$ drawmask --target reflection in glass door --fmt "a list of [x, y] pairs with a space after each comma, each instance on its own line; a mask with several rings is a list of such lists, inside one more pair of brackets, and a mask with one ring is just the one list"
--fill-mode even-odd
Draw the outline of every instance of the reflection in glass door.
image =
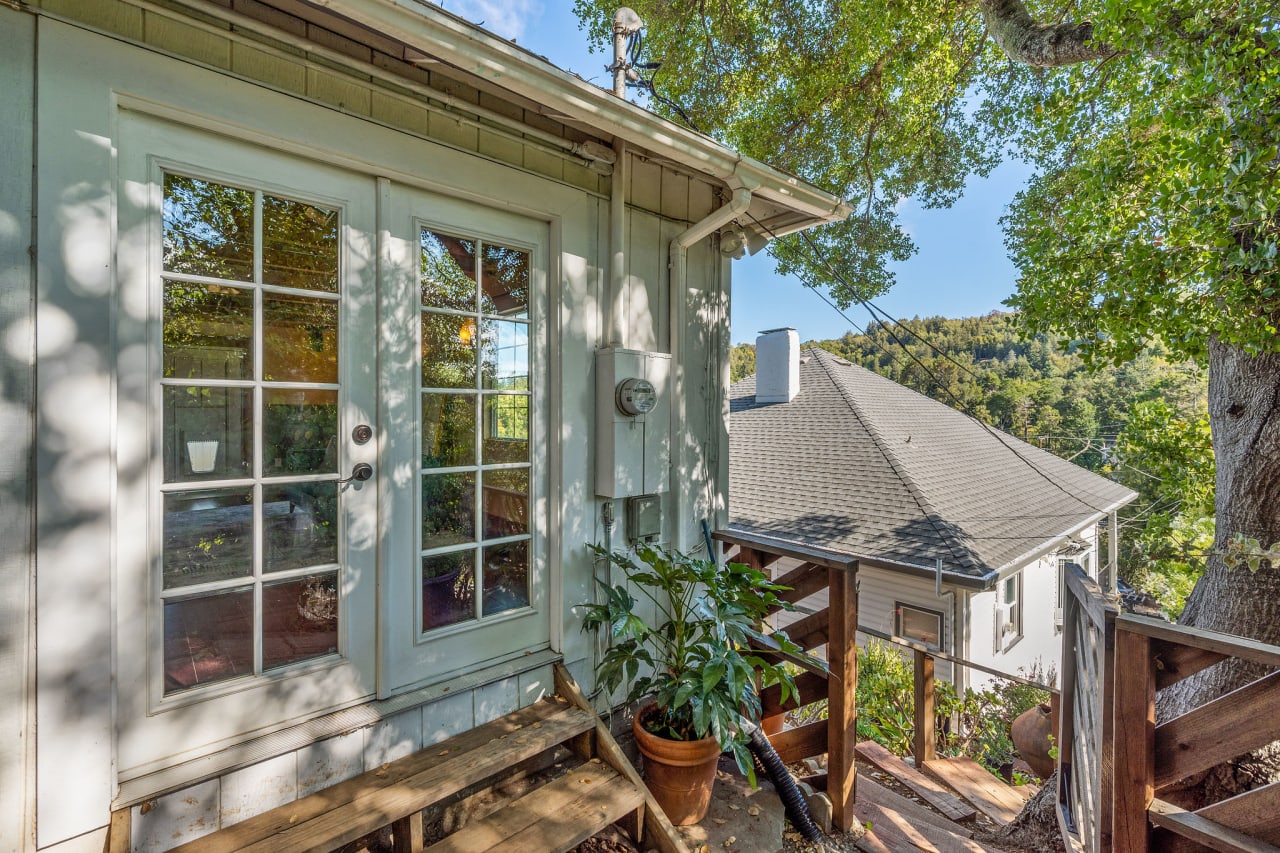
[[389, 183], [382, 199], [381, 220], [389, 225], [381, 248], [385, 275], [380, 284], [380, 417], [385, 438], [380, 484], [380, 523], [391, 532], [379, 552], [380, 628], [379, 695], [386, 697], [550, 647], [548, 576], [547, 469], [546, 383], [548, 223], [477, 204]]
[[162, 376], [163, 538], [161, 595], [163, 606], [163, 692], [167, 695], [334, 655], [339, 651], [338, 421], [339, 403], [339, 213], [337, 209], [188, 175], [165, 173], [163, 180], [163, 291]]
[[422, 349], [421, 380], [422, 487], [421, 492], [422, 601], [420, 630], [425, 632], [530, 606], [529, 504], [531, 467], [529, 437], [530, 385], [529, 306], [530, 255], [528, 251], [425, 227], [419, 227]]

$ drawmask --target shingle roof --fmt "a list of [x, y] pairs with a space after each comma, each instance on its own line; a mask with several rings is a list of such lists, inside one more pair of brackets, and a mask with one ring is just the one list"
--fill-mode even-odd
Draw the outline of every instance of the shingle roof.
[[981, 578], [1027, 557], [1102, 514], [1137, 497], [1131, 490], [999, 431], [986, 428], [978, 420], [816, 347], [803, 351], [798, 396], [788, 404], [756, 404], [754, 375], [731, 386], [729, 515], [731, 530], [768, 536], [864, 558], [932, 568], [941, 557], [945, 573]]

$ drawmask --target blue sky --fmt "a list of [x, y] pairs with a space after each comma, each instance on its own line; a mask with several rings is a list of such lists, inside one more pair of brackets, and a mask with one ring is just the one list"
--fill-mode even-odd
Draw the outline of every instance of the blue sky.
[[[1004, 307], [1000, 303], [1013, 292], [1016, 272], [1007, 257], [998, 220], [1030, 172], [1017, 162], [998, 167], [988, 179], [971, 179], [962, 198], [948, 210], [926, 210], [908, 200], [901, 210], [901, 222], [917, 246], [917, 253], [906, 262], [893, 267], [898, 282], [890, 292], [874, 301], [883, 310], [898, 318], [938, 315], [952, 317], [981, 315]], [[586, 37], [573, 13], [571, 0], [445, 0], [444, 7], [548, 58], [557, 65], [601, 86], [609, 85], [606, 55], [589, 53]], [[796, 278], [776, 276], [772, 259], [766, 253], [734, 262], [733, 281], [732, 339], [734, 343], [753, 342], [758, 330], [786, 325], [797, 327], [803, 340], [837, 338], [851, 328], [848, 323]], [[862, 307], [855, 306], [845, 313], [861, 327], [869, 319]]]

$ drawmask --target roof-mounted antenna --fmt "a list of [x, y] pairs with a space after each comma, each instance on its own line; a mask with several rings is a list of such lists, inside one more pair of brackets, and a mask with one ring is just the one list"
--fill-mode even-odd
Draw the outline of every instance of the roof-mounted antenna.
[[627, 59], [628, 39], [643, 28], [643, 22], [635, 11], [627, 7], [621, 7], [616, 11], [613, 21], [613, 35], [614, 63], [607, 69], [613, 73], [613, 94], [624, 99], [627, 81], [639, 79], [639, 75]]

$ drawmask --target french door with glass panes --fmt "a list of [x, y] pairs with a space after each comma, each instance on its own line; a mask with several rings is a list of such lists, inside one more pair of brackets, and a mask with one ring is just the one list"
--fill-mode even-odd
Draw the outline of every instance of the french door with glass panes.
[[135, 436], [149, 436], [145, 477], [122, 476], [117, 512], [123, 529], [140, 532], [120, 539], [120, 767], [149, 768], [197, 745], [223, 742], [383, 695], [441, 681], [548, 645], [543, 396], [546, 224], [128, 113], [121, 120], [119, 248], [121, 288], [119, 433], [130, 448]]
[[136, 479], [126, 457], [121, 456], [117, 515], [123, 531], [119, 548], [119, 762], [122, 772], [166, 762], [219, 743], [364, 700], [376, 693], [376, 576], [378, 492], [374, 482], [344, 481], [358, 463], [377, 465], [377, 441], [353, 438], [358, 425], [376, 426], [377, 396], [371, 352], [376, 333], [376, 186], [373, 178], [134, 114], [121, 114], [118, 259], [121, 295], [118, 430], [125, 449], [147, 436], [147, 477]]
[[397, 271], [382, 282], [381, 387], [396, 391], [382, 394], [380, 412], [384, 424], [383, 515], [392, 528], [412, 533], [387, 540], [382, 555], [382, 653], [379, 685], [384, 695], [435, 682], [490, 662], [499, 662], [548, 645], [545, 407], [547, 223], [393, 184], [383, 184], [383, 269]]

